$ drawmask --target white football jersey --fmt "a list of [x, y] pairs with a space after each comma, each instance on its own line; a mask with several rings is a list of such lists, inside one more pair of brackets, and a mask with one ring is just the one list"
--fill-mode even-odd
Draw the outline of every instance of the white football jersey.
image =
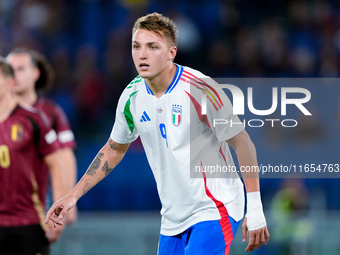
[[[217, 171], [235, 166], [228, 145], [225, 141], [232, 138], [244, 129], [243, 125], [216, 124], [214, 120], [222, 119], [240, 123], [238, 117], [234, 115], [230, 101], [222, 89], [216, 87], [215, 81], [197, 71], [190, 68], [177, 65], [177, 71], [174, 79], [164, 95], [159, 98], [155, 97], [143, 78], [138, 76], [126, 87], [121, 96], [117, 107], [115, 124], [112, 130], [111, 137], [115, 142], [123, 144], [130, 143], [140, 136], [149, 163], [153, 172], [157, 185], [158, 192], [162, 205], [161, 213], [162, 217], [161, 234], [171, 236], [182, 232], [194, 224], [203, 221], [220, 219], [222, 215], [227, 213], [237, 221], [242, 219], [244, 212], [244, 194], [243, 185], [237, 173], [226, 175], [211, 174], [212, 170]], [[206, 107], [202, 109], [202, 103], [206, 99]], [[202, 116], [202, 110], [207, 112]]]

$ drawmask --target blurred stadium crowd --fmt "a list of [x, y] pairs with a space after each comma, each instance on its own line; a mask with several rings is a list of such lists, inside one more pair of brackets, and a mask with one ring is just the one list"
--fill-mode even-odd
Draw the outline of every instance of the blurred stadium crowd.
[[[179, 29], [178, 55], [175, 60], [179, 64], [193, 67], [212, 77], [288, 77], [295, 78], [338, 77], [340, 72], [340, 2], [335, 0], [286, 1], [282, 0], [174, 0], [170, 1], [142, 0], [55, 0], [51, 1], [37, 0], [0, 0], [0, 55], [6, 56], [13, 48], [21, 46], [29, 47], [41, 52], [49, 59], [56, 73], [56, 78], [53, 90], [47, 96], [56, 101], [63, 107], [71, 122], [78, 143], [77, 156], [81, 176], [95, 154], [108, 137], [114, 120], [115, 109], [119, 95], [124, 88], [137, 74], [134, 68], [131, 56], [131, 29], [136, 18], [149, 12], [160, 12], [174, 19]], [[280, 128], [271, 129], [249, 130], [259, 153], [259, 161], [277, 157], [288, 158], [305, 156], [305, 163], [309, 163], [322, 152], [326, 156], [324, 163], [339, 163], [329, 161], [337, 157], [326, 157], [335, 154], [340, 155], [339, 142], [340, 115], [338, 110], [340, 105], [338, 85], [334, 90], [327, 93], [313, 106], [315, 115], [328, 121], [326, 125], [308, 120], [301, 120], [301, 124], [294, 132], [287, 134]], [[140, 143], [136, 142], [126, 160], [115, 173], [81, 200], [79, 208], [84, 210], [103, 209], [160, 209], [154, 182], [146, 164]], [[304, 181], [309, 192], [320, 188], [326, 196], [325, 209], [340, 209], [337, 194], [340, 190], [339, 179], [312, 179]], [[271, 199], [273, 194], [280, 189], [280, 180], [262, 180], [262, 188], [265, 199]], [[321, 93], [320, 87], [314, 86], [312, 96]], [[111, 189], [112, 194], [105, 194], [105, 188]], [[329, 108], [321, 107], [325, 102]], [[132, 170], [124, 171], [127, 166]], [[333, 126], [328, 130], [327, 125]]]

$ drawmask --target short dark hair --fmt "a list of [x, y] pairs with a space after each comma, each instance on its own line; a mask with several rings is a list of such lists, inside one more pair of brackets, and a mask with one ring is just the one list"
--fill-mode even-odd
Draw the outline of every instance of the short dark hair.
[[8, 63], [4, 57], [0, 57], [0, 66], [1, 72], [6, 78], [10, 77], [14, 78], [14, 74], [15, 76], [14, 70], [10, 64]]
[[40, 73], [40, 75], [38, 79], [35, 84], [35, 89], [39, 91], [45, 92], [51, 89], [54, 80], [55, 74], [52, 67], [45, 57], [43, 55], [36, 51], [26, 48], [17, 48], [13, 50], [8, 54], [26, 54], [30, 56], [33, 65], [39, 69]]
[[135, 23], [132, 30], [132, 37], [138, 29], [145, 29], [143, 30], [151, 31], [157, 34], [162, 37], [165, 36], [168, 41], [171, 47], [172, 46], [177, 46], [178, 31], [176, 27], [174, 22], [169, 18], [164, 16], [161, 14], [155, 12], [144, 16], [140, 17]]

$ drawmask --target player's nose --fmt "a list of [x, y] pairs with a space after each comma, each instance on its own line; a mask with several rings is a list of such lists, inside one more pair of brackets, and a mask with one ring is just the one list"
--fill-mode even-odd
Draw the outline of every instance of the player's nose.
[[147, 57], [147, 53], [145, 48], [143, 47], [142, 47], [139, 52], [139, 58], [142, 59], [146, 59]]

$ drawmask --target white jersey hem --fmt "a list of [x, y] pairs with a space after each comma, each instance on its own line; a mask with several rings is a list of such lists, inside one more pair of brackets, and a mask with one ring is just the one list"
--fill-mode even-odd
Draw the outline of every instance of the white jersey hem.
[[214, 220], [219, 220], [222, 218], [221, 217], [218, 210], [216, 209], [208, 209], [197, 213], [185, 221], [186, 222], [181, 223], [180, 227], [176, 227], [178, 228], [172, 230], [164, 229], [163, 226], [163, 222], [172, 224], [175, 224], [170, 221], [162, 217], [162, 225], [160, 233], [163, 235], [168, 236], [173, 236], [179, 234], [183, 232], [190, 227], [197, 223], [205, 221]]

